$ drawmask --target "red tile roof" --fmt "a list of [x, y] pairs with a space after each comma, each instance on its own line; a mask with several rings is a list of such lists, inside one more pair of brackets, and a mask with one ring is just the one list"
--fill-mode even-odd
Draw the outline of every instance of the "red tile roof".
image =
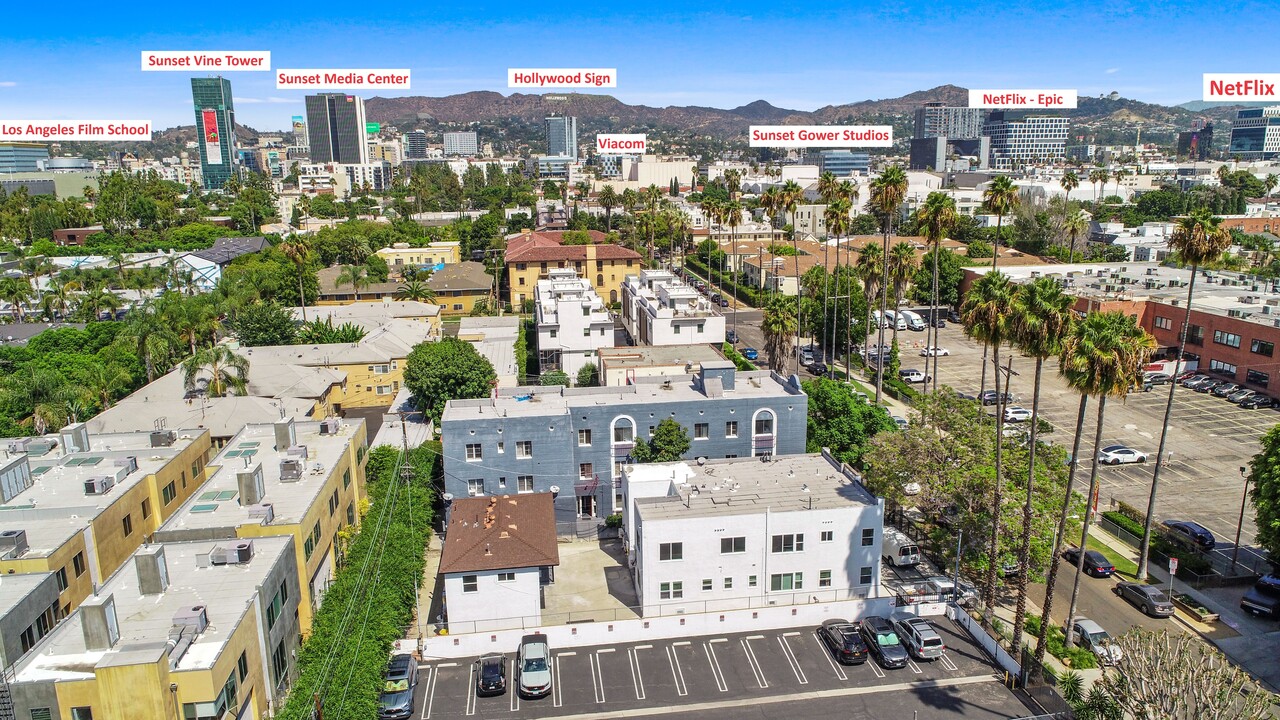
[[554, 500], [551, 492], [456, 499], [452, 504], [441, 557], [440, 573], [456, 573], [558, 565], [558, 549], [554, 511]]
[[505, 257], [506, 262], [582, 261], [591, 259], [608, 260], [641, 259], [640, 255], [632, 250], [607, 242], [608, 236], [600, 231], [586, 231], [594, 243], [594, 255], [590, 255], [588, 246], [582, 245], [562, 246], [566, 231], [547, 231], [518, 233], [506, 236], [507, 246]]

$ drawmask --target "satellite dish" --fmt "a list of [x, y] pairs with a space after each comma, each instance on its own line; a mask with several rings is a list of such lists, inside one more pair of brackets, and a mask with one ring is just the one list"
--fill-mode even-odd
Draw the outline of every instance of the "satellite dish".
[[696, 457], [696, 461], [699, 466], [705, 465], [707, 459], [705, 456], [701, 456], [697, 458]]
[[551, 485], [549, 491], [554, 495], [558, 495], [560, 492], [560, 488], [556, 485]]

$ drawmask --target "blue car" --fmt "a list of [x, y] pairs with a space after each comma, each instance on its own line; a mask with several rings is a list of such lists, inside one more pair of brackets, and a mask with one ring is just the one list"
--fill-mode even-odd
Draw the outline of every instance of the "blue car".
[[754, 348], [748, 347], [743, 349], [742, 353], [744, 357], [748, 360], [753, 361], [757, 360], [758, 356], [758, 351]]

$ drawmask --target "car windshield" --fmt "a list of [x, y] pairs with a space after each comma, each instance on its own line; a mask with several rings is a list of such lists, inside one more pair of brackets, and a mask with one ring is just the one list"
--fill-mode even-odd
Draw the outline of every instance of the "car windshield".
[[532, 658], [528, 658], [524, 661], [523, 668], [523, 672], [533, 672], [546, 671], [548, 668], [545, 658], [539, 657]]
[[876, 634], [876, 642], [882, 647], [891, 647], [900, 645], [900, 640], [895, 632], [882, 632]]
[[393, 693], [406, 691], [408, 688], [408, 679], [393, 681], [385, 681], [383, 692], [386, 693]]
[[1107, 632], [1103, 630], [1090, 633], [1085, 633], [1092, 644], [1097, 645], [1104, 643], [1110, 640], [1110, 637]]

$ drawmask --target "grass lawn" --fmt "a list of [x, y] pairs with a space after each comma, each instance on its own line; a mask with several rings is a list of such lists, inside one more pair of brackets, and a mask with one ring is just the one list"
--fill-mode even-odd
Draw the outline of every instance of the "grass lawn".
[[1118, 573], [1126, 576], [1130, 579], [1136, 579], [1137, 567], [1135, 562], [1120, 554], [1108, 546], [1098, 541], [1092, 536], [1088, 538], [1087, 549], [1099, 551], [1114, 565]]

